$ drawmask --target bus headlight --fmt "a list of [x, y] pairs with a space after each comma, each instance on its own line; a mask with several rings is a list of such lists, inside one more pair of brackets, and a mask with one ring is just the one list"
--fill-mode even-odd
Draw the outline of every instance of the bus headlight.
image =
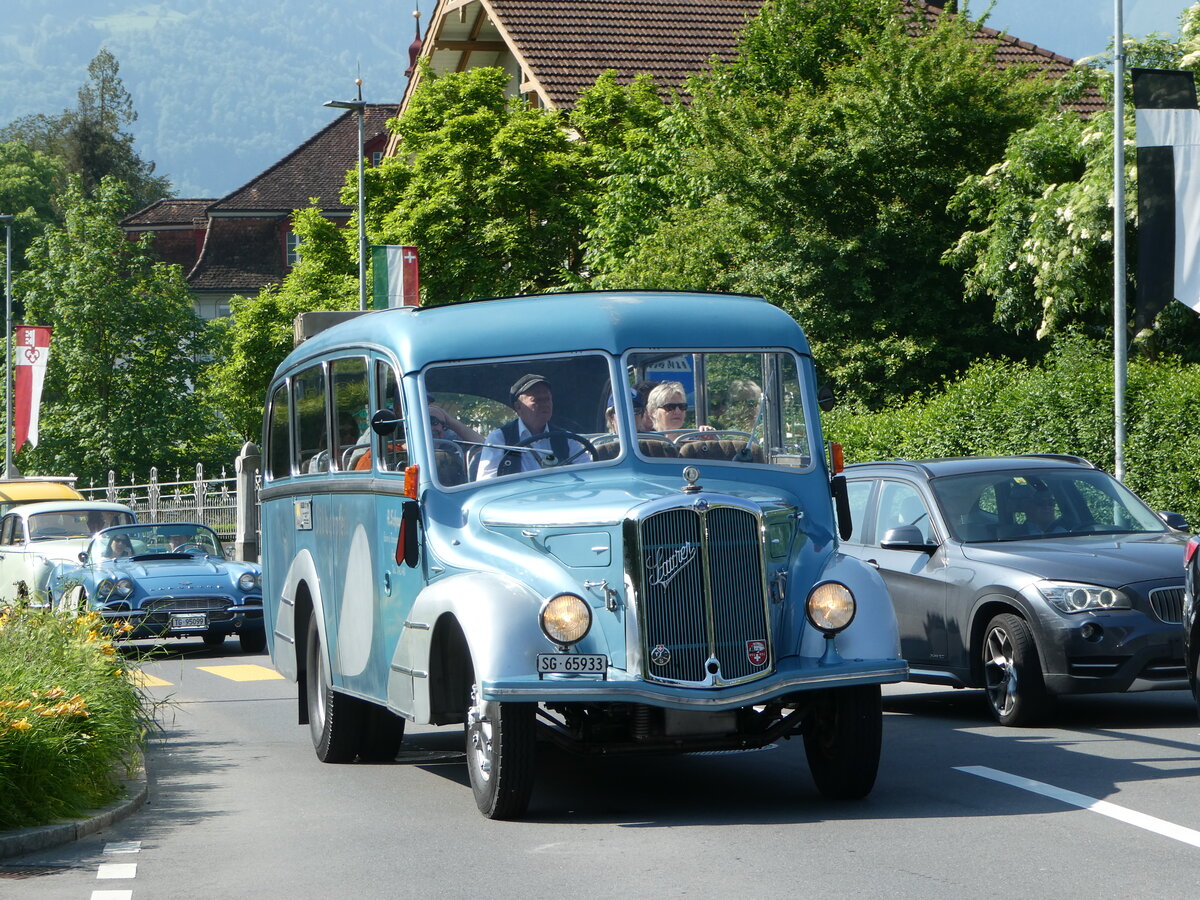
[[540, 623], [543, 633], [552, 641], [561, 646], [570, 646], [583, 639], [589, 632], [592, 621], [591, 609], [581, 597], [573, 594], [563, 593], [553, 597], [545, 603], [540, 614]]
[[806, 602], [806, 616], [812, 625], [828, 636], [840, 632], [850, 625], [854, 618], [856, 610], [856, 601], [851, 591], [841, 583], [827, 582], [816, 586], [810, 593]]

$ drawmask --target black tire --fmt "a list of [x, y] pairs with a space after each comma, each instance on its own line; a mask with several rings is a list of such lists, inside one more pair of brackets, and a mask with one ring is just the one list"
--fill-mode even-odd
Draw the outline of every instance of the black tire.
[[465, 745], [470, 781], [479, 810], [490, 819], [519, 819], [527, 810], [532, 791], [535, 766], [535, 705], [528, 703], [507, 703], [478, 701], [478, 686], [474, 686], [469, 697], [465, 727]]
[[221, 647], [225, 643], [226, 635], [223, 633], [206, 632], [202, 635], [202, 639], [205, 646], [213, 649]]
[[341, 694], [332, 689], [327, 675], [323, 649], [314, 612], [310, 619], [306, 651], [306, 690], [310, 730], [316, 755], [324, 763], [351, 763], [359, 753], [365, 712], [364, 704], [356, 698]]
[[1027, 621], [1014, 614], [1005, 613], [993, 617], [985, 631], [981, 649], [985, 688], [990, 711], [999, 724], [1007, 726], [1029, 726], [1042, 722], [1050, 712], [1052, 701], [1046, 686], [1035, 642]]
[[405, 727], [405, 719], [396, 715], [386, 708], [372, 704], [366, 704], [363, 717], [363, 730], [359, 752], [359, 759], [364, 762], [378, 763], [394, 761], [396, 757], [403, 739]]
[[247, 653], [258, 653], [263, 651], [266, 646], [266, 640], [265, 631], [254, 629], [249, 631], [243, 631], [238, 634], [240, 645], [242, 650]]
[[871, 792], [877, 776], [882, 742], [882, 714], [881, 689], [877, 684], [824, 690], [817, 698], [804, 729], [804, 744], [812, 778], [821, 795], [832, 800], [854, 800], [863, 798]]

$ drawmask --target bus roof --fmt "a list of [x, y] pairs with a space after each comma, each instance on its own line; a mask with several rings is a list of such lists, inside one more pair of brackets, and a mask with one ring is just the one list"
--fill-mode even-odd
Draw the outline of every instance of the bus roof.
[[389, 309], [362, 315], [318, 333], [298, 346], [280, 366], [280, 370], [347, 345], [391, 347], [405, 371], [414, 371], [439, 361], [593, 350], [620, 353], [630, 348], [723, 348], [788, 347], [807, 355], [810, 349], [799, 325], [785, 312], [757, 296], [667, 291], [603, 291], [551, 294], [460, 303], [441, 307]]

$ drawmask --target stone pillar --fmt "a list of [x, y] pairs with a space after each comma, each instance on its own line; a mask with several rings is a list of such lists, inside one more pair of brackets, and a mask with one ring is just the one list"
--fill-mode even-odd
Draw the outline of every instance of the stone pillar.
[[253, 442], [246, 442], [236, 460], [236, 531], [234, 547], [234, 558], [242, 561], [260, 562], [259, 527], [258, 483], [260, 473], [261, 455], [259, 448]]

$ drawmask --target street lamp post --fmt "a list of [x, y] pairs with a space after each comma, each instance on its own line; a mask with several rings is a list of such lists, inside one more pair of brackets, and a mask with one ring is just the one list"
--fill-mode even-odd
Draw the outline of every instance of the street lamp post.
[[364, 163], [363, 157], [364, 135], [365, 103], [362, 97], [362, 78], [355, 78], [358, 96], [355, 101], [338, 101], [330, 100], [323, 104], [326, 107], [355, 110], [357, 114], [358, 130], [358, 266], [359, 292], [359, 310], [367, 310], [365, 273], [366, 263], [365, 209]]
[[10, 478], [14, 476], [12, 453], [13, 438], [12, 434], [13, 422], [12, 318], [11, 266], [12, 262], [12, 226], [14, 215], [0, 215], [0, 223], [4, 224], [6, 229], [5, 248], [5, 396], [6, 400], [5, 413], [5, 431], [4, 478]]

